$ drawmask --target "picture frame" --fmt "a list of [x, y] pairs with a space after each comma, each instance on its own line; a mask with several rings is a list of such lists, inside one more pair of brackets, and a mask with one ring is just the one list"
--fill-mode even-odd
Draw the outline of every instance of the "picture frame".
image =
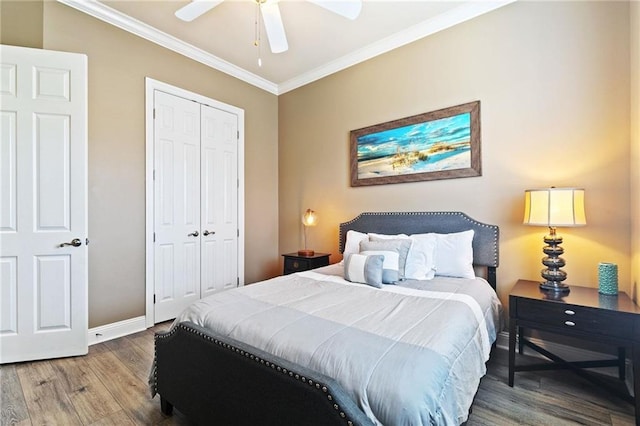
[[463, 104], [350, 131], [350, 162], [352, 187], [481, 176], [481, 155], [480, 100]]

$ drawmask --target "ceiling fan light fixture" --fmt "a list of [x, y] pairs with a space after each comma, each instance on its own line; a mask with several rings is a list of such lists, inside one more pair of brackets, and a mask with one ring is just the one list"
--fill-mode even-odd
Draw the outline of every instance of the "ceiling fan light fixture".
[[[279, 0], [255, 0], [259, 14], [262, 15], [265, 31], [269, 42], [272, 53], [281, 53], [288, 50], [288, 43], [279, 7]], [[353, 20], [359, 16], [362, 8], [362, 0], [306, 0], [316, 5], [346, 18]], [[220, 4], [224, 0], [193, 0], [175, 12], [175, 16], [184, 21], [190, 22]], [[256, 30], [256, 38], [255, 45], [260, 49], [260, 39], [258, 30]], [[260, 53], [258, 49], [258, 58], [259, 66], [261, 66]], [[255, 25], [259, 25], [257, 21]]]

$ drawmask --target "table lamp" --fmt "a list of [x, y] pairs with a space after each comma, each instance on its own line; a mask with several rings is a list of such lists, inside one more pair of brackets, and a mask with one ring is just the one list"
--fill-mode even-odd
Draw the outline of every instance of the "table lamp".
[[541, 270], [541, 274], [545, 281], [540, 284], [540, 288], [546, 291], [561, 293], [569, 293], [569, 286], [562, 282], [567, 278], [567, 274], [561, 269], [566, 263], [560, 255], [564, 253], [564, 249], [560, 245], [564, 239], [556, 233], [556, 227], [573, 227], [586, 225], [586, 218], [584, 208], [584, 189], [576, 188], [557, 188], [553, 187], [545, 189], [533, 189], [525, 191], [525, 203], [524, 224], [535, 226], [549, 226], [549, 234], [543, 238], [545, 245], [542, 251], [547, 255], [541, 260], [546, 269]]
[[298, 255], [303, 256], [313, 256], [315, 252], [311, 249], [307, 249], [307, 228], [312, 226], [316, 226], [318, 219], [316, 213], [312, 209], [307, 209], [302, 217], [302, 222], [304, 226], [304, 249], [298, 251]]

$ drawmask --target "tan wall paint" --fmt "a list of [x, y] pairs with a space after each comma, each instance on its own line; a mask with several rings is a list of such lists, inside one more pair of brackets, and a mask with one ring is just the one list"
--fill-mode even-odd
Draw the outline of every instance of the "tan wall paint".
[[145, 131], [144, 98], [145, 76], [245, 109], [245, 204], [246, 209], [245, 278], [248, 283], [270, 277], [280, 272], [277, 245], [278, 184], [277, 177], [277, 100], [275, 96], [56, 2], [44, 2], [44, 48], [84, 53], [89, 57], [89, 210], [89, 326], [94, 327], [142, 315], [145, 311]]
[[[622, 2], [517, 2], [480, 17], [365, 62], [279, 97], [280, 252], [294, 251], [302, 245], [301, 212], [311, 207], [319, 213], [319, 225], [309, 231], [312, 248], [333, 253], [332, 262], [340, 259], [337, 248], [337, 225], [363, 211], [461, 210], [479, 220], [501, 226], [501, 253], [498, 281], [500, 298], [506, 303], [509, 290], [518, 278], [540, 279], [542, 238], [547, 229], [522, 226], [524, 189], [551, 186], [578, 186], [586, 188], [587, 227], [562, 229], [569, 284], [597, 287], [597, 263], [603, 261], [619, 263], [621, 290], [630, 291], [629, 115], [630, 111], [629, 4]], [[483, 177], [353, 188], [349, 184], [349, 131], [374, 124], [480, 99], [481, 103]]]
[[[281, 267], [280, 253], [302, 247], [301, 212], [309, 206], [321, 213], [320, 225], [309, 232], [311, 247], [334, 253], [332, 260], [337, 262], [337, 224], [367, 210], [464, 210], [478, 219], [501, 225], [501, 265], [498, 276], [502, 300], [518, 277], [537, 278], [543, 229], [521, 226], [523, 189], [549, 185], [580, 185], [587, 189], [588, 227], [563, 230], [570, 282], [597, 286], [595, 266], [601, 260], [618, 262], [623, 291], [631, 275], [629, 193], [637, 200], [640, 177], [629, 180], [629, 122], [625, 117], [638, 116], [638, 90], [629, 98], [630, 70], [638, 75], [637, 38], [629, 37], [628, 11], [623, 4], [515, 4], [281, 96], [277, 109], [275, 97], [59, 4], [46, 1], [43, 28], [22, 25], [21, 36], [44, 37], [44, 48], [82, 52], [89, 54], [90, 86], [90, 299], [90, 327], [97, 326], [144, 314], [144, 76], [148, 76], [246, 109], [246, 281], [251, 282], [277, 274]], [[360, 188], [349, 188], [348, 130], [476, 99], [482, 100], [483, 177]], [[640, 164], [637, 124], [632, 136], [632, 165]], [[635, 201], [633, 252], [638, 259], [638, 207]], [[638, 4], [632, 4], [631, 26], [638, 29]], [[1, 30], [2, 43], [28, 45], [8, 42], [13, 32]], [[627, 54], [630, 39], [636, 43], [631, 65]], [[277, 158], [278, 122], [280, 127], [280, 153]], [[634, 279], [640, 276], [636, 259]]]
[[640, 290], [640, 2], [632, 1], [630, 6], [631, 8], [631, 50], [631, 117], [630, 121], [631, 127], [631, 199], [632, 207], [631, 211], [632, 223], [632, 281], [635, 286], [635, 294], [638, 295]]
[[43, 0], [31, 1], [16, 1], [0, 0], [0, 44], [5, 44], [25, 47], [38, 48], [42, 48], [43, 42]]

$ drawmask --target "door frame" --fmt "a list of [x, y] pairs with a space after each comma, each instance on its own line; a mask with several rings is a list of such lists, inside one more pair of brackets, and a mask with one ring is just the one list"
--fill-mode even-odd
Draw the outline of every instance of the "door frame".
[[147, 328], [154, 326], [154, 294], [155, 288], [154, 247], [154, 175], [154, 91], [158, 90], [235, 114], [238, 118], [238, 150], [237, 155], [238, 181], [238, 277], [240, 286], [244, 286], [244, 219], [245, 215], [244, 198], [244, 110], [163, 82], [145, 77], [145, 117], [146, 135], [145, 188], [146, 209], [145, 226], [145, 246], [146, 252], [145, 256], [146, 288], [145, 321]]

